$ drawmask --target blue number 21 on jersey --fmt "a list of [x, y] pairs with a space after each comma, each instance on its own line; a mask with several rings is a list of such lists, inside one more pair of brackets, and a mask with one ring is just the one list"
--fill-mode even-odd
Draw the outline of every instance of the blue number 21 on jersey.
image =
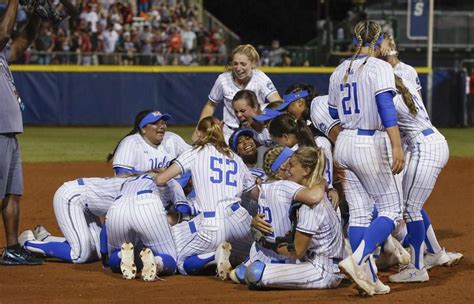
[[340, 84], [340, 91], [345, 93], [344, 94], [344, 98], [343, 96], [341, 103], [342, 101], [343, 114], [348, 115], [352, 114], [352, 111], [351, 104], [346, 104], [350, 101], [353, 100], [354, 108], [354, 113], [360, 113], [359, 105], [358, 103], [357, 88], [357, 84], [358, 83], [354, 82], [350, 84], [348, 83]]
[[[210, 168], [216, 175], [210, 177], [210, 181], [213, 183], [220, 183], [225, 182], [225, 186], [226, 185], [236, 187], [237, 185], [236, 176], [235, 176], [238, 170], [237, 162], [231, 159], [225, 159], [225, 165], [223, 158], [211, 156], [210, 159]], [[225, 171], [225, 180], [224, 182], [223, 176]]]

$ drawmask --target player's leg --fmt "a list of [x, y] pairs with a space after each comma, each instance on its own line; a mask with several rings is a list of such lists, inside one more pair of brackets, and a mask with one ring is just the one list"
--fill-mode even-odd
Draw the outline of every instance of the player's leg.
[[76, 192], [67, 185], [63, 185], [56, 193], [53, 200], [54, 209], [58, 224], [67, 241], [64, 242], [28, 240], [24, 245], [30, 251], [42, 253], [46, 255], [64, 260], [69, 262], [78, 263], [83, 263], [97, 258], [96, 249], [92, 240], [92, 236], [89, 230], [89, 223], [85, 215], [80, 194], [69, 194]]
[[143, 245], [152, 251], [154, 258], [144, 258], [150, 254], [143, 252], [142, 256], [143, 264], [142, 277], [147, 280], [154, 280], [157, 275], [170, 275], [175, 273], [176, 269], [176, 260], [177, 256], [174, 242], [172, 236], [170, 227], [167, 221], [167, 217], [163, 206], [158, 197], [154, 199], [145, 199], [137, 197], [130, 211], [132, 220], [132, 229], [137, 232], [138, 236], [143, 243]]
[[317, 264], [315, 265], [309, 262], [297, 264], [280, 264], [264, 263], [260, 261], [256, 261], [248, 266], [245, 277], [250, 289], [272, 288], [291, 289], [319, 289], [336, 288], [342, 280], [342, 276], [338, 273], [329, 272], [327, 268]]
[[246, 209], [236, 203], [228, 207], [227, 207], [229, 215], [225, 222], [225, 226], [227, 239], [232, 245], [232, 252], [230, 258], [230, 264], [237, 265], [244, 261], [248, 258], [250, 249], [253, 242], [253, 238], [251, 234], [250, 227], [252, 218]]

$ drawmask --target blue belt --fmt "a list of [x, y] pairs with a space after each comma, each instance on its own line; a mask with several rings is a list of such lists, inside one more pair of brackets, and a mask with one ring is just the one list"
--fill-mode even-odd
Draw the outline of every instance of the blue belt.
[[151, 190], [140, 190], [142, 191], [138, 191], [137, 194], [138, 195], [153, 193], [153, 191]]
[[[210, 218], [215, 217], [216, 213], [215, 211], [206, 211], [208, 212], [203, 212], [204, 219], [205, 218]], [[237, 202], [231, 205], [232, 212], [233, 210], [234, 212], [240, 208], [240, 204]]]
[[424, 136], [426, 136], [430, 135], [434, 133], [433, 129], [429, 128], [424, 130], [421, 132]]
[[81, 186], [85, 184], [83, 179], [81, 178], [79, 179], [77, 179], [77, 180], [78, 185], [82, 185]]
[[357, 135], [369, 136], [373, 136], [375, 134], [376, 130], [359, 129], [357, 129]]

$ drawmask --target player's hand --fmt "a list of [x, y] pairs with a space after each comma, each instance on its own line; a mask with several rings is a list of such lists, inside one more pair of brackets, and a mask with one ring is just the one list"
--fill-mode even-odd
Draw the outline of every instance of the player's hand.
[[265, 215], [263, 214], [258, 214], [252, 218], [252, 226], [264, 233], [267, 234], [271, 234], [273, 231], [272, 225], [265, 221]]
[[332, 203], [332, 204], [335, 209], [338, 207], [339, 203], [339, 199], [338, 192], [336, 191], [337, 190], [333, 188], [329, 190], [327, 194], [329, 199]]
[[395, 146], [397, 147], [392, 147], [392, 153], [393, 157], [392, 166], [392, 170], [393, 174], [399, 174], [403, 170], [405, 162], [403, 150], [401, 147], [399, 147]]

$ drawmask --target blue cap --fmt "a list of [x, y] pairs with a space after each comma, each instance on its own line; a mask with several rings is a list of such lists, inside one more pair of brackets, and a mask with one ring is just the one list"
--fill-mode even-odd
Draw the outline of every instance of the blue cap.
[[144, 128], [147, 124], [151, 124], [155, 123], [160, 120], [165, 120], [165, 121], [170, 119], [173, 117], [169, 114], [162, 114], [162, 113], [158, 111], [155, 111], [148, 114], [140, 121], [139, 126], [140, 129]]
[[303, 98], [309, 96], [309, 92], [306, 90], [302, 90], [297, 92], [288, 94], [283, 96], [283, 98], [284, 102], [279, 106], [275, 109], [278, 111], [281, 111], [285, 109], [293, 102], [301, 98]]
[[234, 152], [238, 152], [237, 151], [238, 140], [240, 136], [245, 135], [250, 137], [254, 139], [256, 138], [256, 133], [253, 129], [247, 128], [240, 128], [242, 129], [238, 129], [233, 132], [229, 139], [229, 145]]
[[282, 114], [282, 113], [274, 109], [266, 108], [263, 111], [263, 113], [258, 115], [253, 116], [253, 119], [260, 122], [264, 122], [272, 119]]

